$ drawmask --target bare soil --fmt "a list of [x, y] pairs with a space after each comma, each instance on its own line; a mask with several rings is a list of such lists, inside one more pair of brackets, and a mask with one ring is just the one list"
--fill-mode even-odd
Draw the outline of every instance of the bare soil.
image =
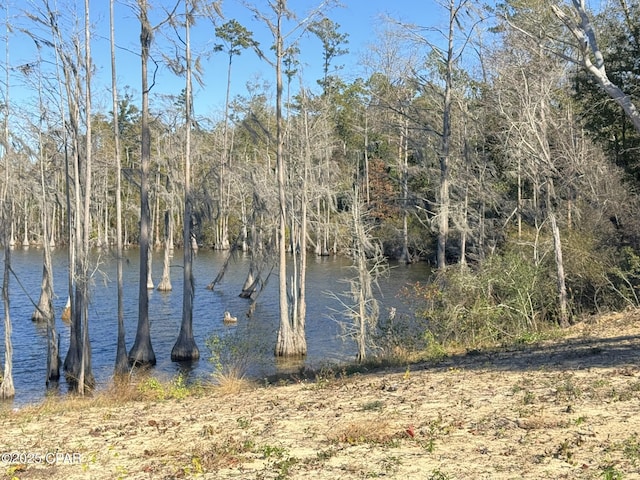
[[[567, 338], [514, 348], [452, 355], [437, 363], [423, 363], [401, 368], [349, 376], [322, 374], [313, 381], [293, 381], [283, 385], [251, 386], [231, 395], [218, 387], [180, 399], [155, 400], [58, 402], [0, 413], [0, 453], [21, 453], [0, 464], [0, 474], [5, 478], [130, 479], [165, 478], [258, 479], [352, 479], [375, 478], [408, 479], [640, 479], [640, 313], [635, 311], [593, 319], [571, 327]], [[58, 452], [57, 462], [40, 464], [36, 456]]]

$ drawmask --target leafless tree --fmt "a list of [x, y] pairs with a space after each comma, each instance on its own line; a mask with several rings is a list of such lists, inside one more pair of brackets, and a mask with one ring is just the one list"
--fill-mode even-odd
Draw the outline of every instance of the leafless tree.
[[[300, 357], [306, 355], [307, 349], [305, 333], [305, 315], [306, 309], [305, 288], [306, 249], [304, 244], [300, 245], [300, 261], [298, 261], [296, 247], [292, 252], [292, 264], [294, 271], [289, 285], [287, 267], [287, 229], [289, 221], [287, 191], [287, 168], [285, 158], [285, 134], [283, 110], [283, 61], [290, 49], [290, 45], [285, 45], [285, 41], [295, 43], [295, 39], [309, 28], [310, 22], [321, 13], [328, 2], [324, 2], [301, 21], [294, 20], [293, 25], [289, 31], [285, 31], [285, 23], [295, 18], [293, 12], [288, 9], [286, 0], [276, 0], [269, 2], [272, 17], [255, 7], [250, 7], [253, 13], [266, 24], [273, 38], [273, 49], [275, 58], [269, 61], [263, 53], [262, 57], [275, 69], [276, 83], [276, 171], [278, 191], [279, 224], [277, 229], [278, 241], [278, 258], [280, 324], [275, 351], [277, 357]], [[300, 219], [301, 225], [306, 222], [304, 210]], [[306, 243], [306, 232], [300, 239]], [[306, 210], [306, 204], [301, 207]]]
[[148, 14], [148, 5], [146, 0], [137, 0], [137, 13], [141, 29], [140, 37], [141, 55], [141, 81], [142, 97], [141, 120], [140, 185], [140, 233], [139, 237], [140, 263], [138, 317], [138, 322], [134, 344], [129, 352], [129, 362], [134, 365], [143, 366], [152, 366], [156, 364], [156, 357], [151, 344], [148, 295], [149, 266], [149, 260], [151, 252], [150, 243], [152, 233], [149, 200], [149, 173], [151, 158], [151, 132], [149, 118], [149, 95], [150, 89], [148, 71], [148, 66], [153, 38], [155, 30], [170, 20], [178, 6], [178, 3], [164, 20], [155, 27], [151, 25]]
[[183, 292], [183, 307], [181, 327], [178, 338], [171, 352], [171, 361], [191, 361], [199, 359], [199, 350], [194, 340], [192, 325], [194, 290], [194, 281], [192, 269], [193, 257], [192, 224], [193, 218], [193, 206], [191, 178], [191, 141], [192, 119], [192, 66], [190, 33], [194, 10], [194, 0], [185, 0], [185, 74], [186, 78], [185, 99], [185, 114], [184, 195], [183, 233], [183, 255], [184, 269]]
[[2, 187], [1, 203], [2, 227], [2, 241], [4, 253], [4, 262], [2, 292], [4, 311], [4, 366], [2, 378], [0, 378], [0, 399], [13, 398], [15, 394], [12, 369], [13, 361], [12, 326], [10, 314], [9, 276], [11, 268], [10, 223], [10, 205], [8, 204], [10, 179], [10, 158], [9, 154], [10, 142], [9, 127], [10, 103], [10, 83], [9, 38], [10, 34], [9, 11], [8, 3], [5, 8], [6, 15], [5, 20], [5, 87], [3, 107], [3, 115], [2, 158], [4, 165], [4, 183]]
[[121, 175], [122, 165], [120, 147], [119, 101], [118, 96], [116, 68], [115, 29], [114, 0], [110, 0], [110, 37], [111, 71], [112, 101], [114, 142], [115, 171], [116, 188], [115, 192], [116, 212], [116, 265], [117, 299], [117, 316], [118, 326], [116, 358], [114, 372], [117, 376], [123, 376], [130, 370], [127, 356], [124, 320], [124, 306], [123, 257], [122, 205], [122, 198]]

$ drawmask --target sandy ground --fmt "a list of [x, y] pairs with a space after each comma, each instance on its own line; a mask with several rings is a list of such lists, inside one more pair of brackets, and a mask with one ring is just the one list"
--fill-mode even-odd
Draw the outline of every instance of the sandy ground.
[[506, 351], [476, 352], [449, 357], [442, 362], [352, 376], [320, 375], [315, 382], [303, 381], [283, 385], [255, 386], [233, 395], [211, 388], [201, 395], [179, 399], [132, 401], [124, 403], [72, 402], [67, 412], [50, 405], [1, 412], [0, 473], [5, 478], [91, 478], [332, 479], [388, 478], [393, 479], [640, 479], [640, 312], [628, 312], [573, 326], [570, 337]]

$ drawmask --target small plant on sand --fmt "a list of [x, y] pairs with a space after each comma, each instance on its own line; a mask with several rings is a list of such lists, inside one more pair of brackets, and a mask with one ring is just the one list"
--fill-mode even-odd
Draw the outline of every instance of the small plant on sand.
[[270, 468], [274, 468], [276, 475], [275, 480], [286, 480], [290, 475], [290, 470], [299, 460], [295, 457], [289, 456], [288, 452], [284, 447], [274, 446], [267, 444], [260, 448], [264, 459], [270, 460], [269, 465]]
[[184, 474], [186, 476], [196, 476], [201, 475], [205, 473], [202, 460], [198, 455], [191, 457], [191, 465], [187, 466], [183, 468]]
[[397, 472], [398, 468], [401, 464], [401, 459], [397, 456], [389, 455], [381, 460], [381, 465], [386, 475], [391, 474]]
[[524, 395], [523, 397], [523, 401], [524, 405], [530, 405], [534, 403], [536, 398], [535, 394], [532, 392], [527, 390]]
[[426, 433], [425, 438], [420, 440], [421, 445], [427, 452], [432, 453], [435, 449], [435, 444], [436, 440], [440, 438], [449, 433], [450, 429], [449, 426], [444, 425], [442, 417], [440, 415], [435, 419], [431, 420], [428, 424]]
[[628, 458], [635, 467], [640, 461], [640, 440], [637, 433], [634, 433], [628, 438], [623, 441], [623, 452], [626, 458]]
[[328, 460], [336, 455], [337, 451], [333, 448], [329, 448], [328, 450], [322, 450], [318, 452], [317, 452], [316, 456], [318, 461], [324, 461]]
[[241, 417], [236, 420], [236, 421], [238, 425], [241, 429], [245, 430], [249, 428], [251, 424], [251, 420], [246, 418], [247, 417]]
[[578, 399], [582, 395], [582, 391], [580, 387], [576, 384], [575, 380], [572, 375], [566, 375], [561, 382], [559, 382], [556, 388], [556, 395], [559, 400], [573, 400]]
[[331, 368], [323, 366], [317, 374], [315, 379], [314, 388], [319, 389], [326, 388], [335, 378], [335, 372]]
[[435, 469], [428, 478], [428, 480], [450, 480], [451, 477], [450, 477], [439, 469]]
[[147, 395], [151, 395], [161, 400], [165, 398], [164, 386], [162, 384], [157, 378], [153, 377], [149, 377], [138, 384], [138, 389], [142, 394]]
[[128, 476], [128, 472], [126, 468], [122, 466], [116, 466], [116, 472], [115, 470], [116, 478], [119, 480], [126, 478]]
[[182, 399], [186, 398], [189, 394], [189, 389], [186, 383], [186, 380], [183, 374], [178, 374], [169, 385], [169, 392], [170, 398], [178, 399]]
[[25, 466], [21, 464], [17, 464], [19, 465], [12, 465], [7, 469], [6, 474], [6, 478], [13, 480], [19, 480], [18, 474], [24, 471], [25, 471]]
[[621, 480], [624, 478], [622, 473], [618, 470], [612, 465], [607, 465], [602, 468], [600, 477], [606, 480]]

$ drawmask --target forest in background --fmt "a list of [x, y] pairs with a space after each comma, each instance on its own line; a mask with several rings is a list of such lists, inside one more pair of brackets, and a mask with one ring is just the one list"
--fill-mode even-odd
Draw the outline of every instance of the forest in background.
[[[162, 288], [170, 290], [169, 255], [174, 246], [184, 247], [183, 323], [172, 357], [175, 361], [199, 358], [191, 329], [193, 281], [189, 267], [195, 248], [249, 251], [253, 262], [242, 295], [256, 299], [273, 271], [279, 283], [281, 321], [276, 356], [305, 355], [305, 255], [345, 254], [354, 259], [351, 314], [361, 362], [381, 329], [400, 329], [379, 317], [372, 288], [386, 258], [433, 262], [435, 275], [407, 291], [408, 299], [429, 325], [416, 344], [483, 344], [525, 339], [550, 325], [566, 326], [581, 315], [638, 305], [637, 288], [640, 272], [637, 184], [640, 119], [635, 107], [640, 69], [640, 2], [618, 0], [593, 13], [579, 0], [555, 4], [537, 0], [513, 0], [491, 6], [465, 0], [438, 3], [448, 21], [443, 25], [408, 24], [388, 17], [361, 65], [368, 75], [353, 80], [340, 75], [352, 67], [342, 63], [350, 36], [331, 20], [332, 2], [323, 2], [310, 12], [299, 12], [284, 0], [245, 5], [274, 40], [270, 45], [257, 44], [251, 31], [235, 20], [223, 17], [224, 3], [189, 0], [168, 6], [160, 23], [150, 23], [147, 0], [117, 4], [139, 19], [142, 81], [140, 90], [117, 84], [116, 46], [111, 48], [112, 92], [93, 92], [92, 24], [89, 3], [38, 1], [27, 12], [6, 4], [4, 77], [2, 81], [2, 216], [4, 252], [5, 362], [2, 389], [10, 378], [10, 247], [17, 245], [43, 245], [43, 286], [33, 320], [49, 322], [50, 327], [49, 378], [54, 380], [62, 367], [81, 392], [91, 381], [88, 302], [93, 271], [89, 253], [95, 248], [140, 247], [139, 318], [134, 345], [127, 354], [120, 303], [116, 372], [127, 372], [131, 365], [155, 364], [148, 321], [149, 249], [166, 250]], [[192, 82], [201, 76], [201, 63], [188, 33], [195, 22], [210, 22], [220, 68], [231, 86], [235, 57], [252, 53], [272, 69], [272, 80], [250, 83], [245, 94], [232, 97], [228, 86], [221, 119], [194, 115]], [[62, 366], [52, 319], [49, 248], [68, 245], [72, 343]], [[322, 45], [322, 78], [303, 79], [298, 68], [305, 55], [296, 41], [304, 35]], [[173, 95], [154, 96], [154, 64], [160, 60], [184, 81], [184, 88]], [[38, 56], [25, 65], [11, 64], [11, 43], [26, 40], [36, 43]], [[30, 101], [13, 101], [11, 85], [18, 82], [32, 91]], [[173, 41], [172, 48], [156, 53], [153, 40], [160, 34]]]

